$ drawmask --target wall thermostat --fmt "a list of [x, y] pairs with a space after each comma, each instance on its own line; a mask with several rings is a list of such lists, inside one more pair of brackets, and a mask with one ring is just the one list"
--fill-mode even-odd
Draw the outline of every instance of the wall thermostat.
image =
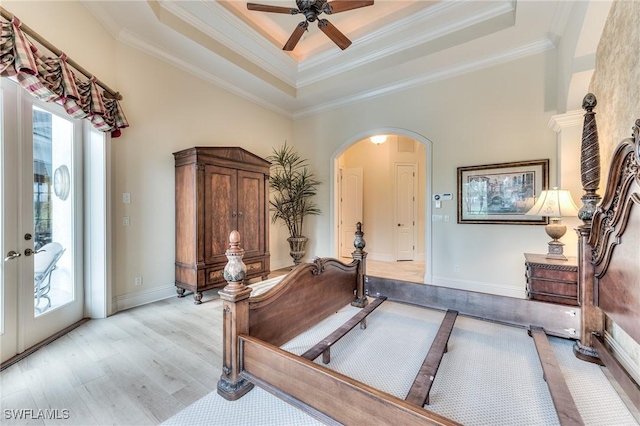
[[452, 200], [452, 194], [450, 193], [444, 193], [440, 194], [434, 194], [433, 196], [433, 200], [436, 201]]

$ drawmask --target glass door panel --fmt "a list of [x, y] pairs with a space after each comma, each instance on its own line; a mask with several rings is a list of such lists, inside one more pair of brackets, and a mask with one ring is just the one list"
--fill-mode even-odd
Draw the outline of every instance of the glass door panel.
[[34, 315], [38, 316], [75, 300], [74, 287], [74, 255], [73, 251], [74, 225], [74, 195], [71, 187], [73, 166], [73, 123], [35, 106], [33, 110], [33, 162], [34, 276]]

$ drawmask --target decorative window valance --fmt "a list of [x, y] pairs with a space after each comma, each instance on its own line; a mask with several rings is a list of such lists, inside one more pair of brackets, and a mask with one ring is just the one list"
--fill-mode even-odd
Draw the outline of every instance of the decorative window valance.
[[77, 119], [88, 119], [96, 129], [105, 132], [111, 132], [112, 137], [120, 137], [120, 129], [128, 127], [129, 125], [117, 99], [107, 93], [102, 94], [95, 76], [83, 81], [78, 78], [67, 62], [67, 56], [63, 53], [56, 57], [49, 57], [42, 53], [27, 37], [21, 26], [20, 20], [15, 16], [9, 21], [0, 16], [0, 76], [13, 79], [36, 98], [46, 102], [55, 102], [63, 106], [67, 113]]

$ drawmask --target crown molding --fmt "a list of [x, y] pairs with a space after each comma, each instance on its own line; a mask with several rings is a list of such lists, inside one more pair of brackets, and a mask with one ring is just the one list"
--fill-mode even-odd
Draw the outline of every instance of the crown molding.
[[[268, 101], [269, 95], [257, 95], [241, 88], [238, 84], [233, 83], [207, 70], [180, 57], [167, 53], [163, 47], [154, 43], [127, 29], [122, 29], [113, 21], [109, 23], [109, 15], [101, 11], [103, 7], [98, 4], [89, 4], [83, 2], [92, 14], [100, 14], [99, 20], [116, 40], [160, 60], [216, 86], [289, 119], [296, 119], [310, 116], [363, 101], [460, 75], [472, 72], [498, 64], [556, 48], [550, 39], [546, 38], [515, 48], [510, 49], [488, 56], [431, 71], [416, 77], [411, 77], [369, 90], [364, 90], [348, 96], [321, 104], [298, 110], [288, 106], [284, 108], [278, 103]], [[504, 13], [505, 7], [513, 3], [501, 3], [501, 9]], [[234, 15], [232, 20], [239, 20]], [[233, 14], [225, 10], [223, 13]], [[304, 98], [297, 101], [304, 102]], [[561, 123], [569, 122], [567, 119]]]
[[235, 95], [252, 102], [287, 118], [293, 119], [292, 113], [269, 102], [260, 97], [242, 89], [235, 85], [217, 76], [202, 69], [196, 65], [168, 53], [161, 47], [147, 41], [136, 34], [128, 30], [122, 30], [117, 40], [129, 46], [169, 64], [174, 66], [179, 69], [204, 80]]
[[566, 1], [559, 2], [556, 7], [556, 10], [548, 31], [548, 36], [551, 41], [557, 46], [557, 45], [565, 31], [566, 26], [570, 18], [573, 7], [575, 2], [572, 0], [564, 0]]
[[237, 31], [241, 32], [252, 41], [260, 45], [261, 48], [267, 51], [272, 55], [277, 56], [277, 59], [285, 63], [286, 66], [296, 71], [298, 67], [298, 62], [287, 54], [280, 48], [270, 42], [222, 5], [217, 1], [205, 2], [205, 6], [214, 12], [219, 17], [234, 27]]
[[[159, 5], [168, 12], [200, 31], [204, 34], [228, 47], [236, 53], [246, 58], [251, 62], [284, 82], [291, 87], [295, 87], [296, 83], [295, 77], [297, 65], [294, 60], [283, 54], [278, 51], [279, 56], [278, 61], [287, 69], [284, 72], [281, 67], [276, 66], [270, 61], [266, 60], [255, 54], [253, 50], [246, 47], [224, 33], [215, 29], [211, 24], [207, 24], [201, 19], [192, 14], [179, 5], [179, 2], [163, 2]], [[260, 49], [267, 50], [271, 50], [274, 46], [262, 38], [252, 33], [247, 26], [240, 26], [237, 17], [227, 11], [228, 16], [222, 16], [222, 6], [215, 8], [211, 6], [206, 6], [209, 10], [216, 14], [221, 21], [228, 23], [238, 30], [244, 35], [250, 38], [252, 42], [258, 44]], [[185, 37], [189, 38], [186, 34], [181, 34]], [[273, 51], [269, 52], [273, 57]], [[218, 55], [223, 56], [216, 52]]]
[[547, 126], [555, 132], [559, 132], [564, 129], [577, 126], [583, 124], [584, 118], [584, 111], [580, 110], [575, 110], [564, 113], [552, 116], [548, 121]]
[[[451, 23], [430, 31], [424, 32], [416, 37], [411, 37], [399, 42], [375, 50], [371, 54], [360, 56], [350, 61], [345, 61], [330, 68], [323, 68], [307, 77], [298, 79], [296, 87], [298, 89], [381, 59], [385, 57], [420, 45], [509, 12], [516, 11], [513, 3], [509, 1], [500, 4], [485, 11], [463, 19], [458, 16]], [[381, 44], [383, 39], [417, 25], [424, 26], [429, 26], [429, 22], [437, 20], [444, 13], [454, 10], [465, 2], [453, 2], [451, 3], [440, 3], [435, 12], [427, 13], [431, 7], [414, 17], [409, 17], [386, 26], [368, 36], [355, 40], [350, 49], [355, 54], [373, 44]], [[337, 55], [333, 52], [318, 55], [300, 64], [301, 71], [320, 66]]]
[[[365, 46], [374, 43], [378, 43], [382, 38], [394, 35], [414, 26], [415, 25], [425, 25], [439, 17], [445, 12], [458, 8], [464, 4], [464, 2], [441, 2], [439, 3], [380, 28], [354, 41], [350, 49], [358, 45]], [[331, 51], [325, 51], [299, 63], [299, 71], [304, 71], [321, 65], [326, 62], [330, 61], [339, 56], [341, 52]]]
[[99, 2], [90, 1], [82, 0], [81, 3], [91, 14], [105, 29], [114, 39], [117, 39], [122, 29], [121, 25], [109, 14]]
[[540, 53], [555, 48], [555, 44], [546, 38], [535, 42], [490, 56], [460, 64], [435, 70], [430, 73], [419, 76], [421, 77], [410, 78], [368, 91], [364, 91], [357, 94], [301, 110], [293, 114], [294, 120], [314, 115], [363, 101], [437, 81], [472, 72], [523, 57]]

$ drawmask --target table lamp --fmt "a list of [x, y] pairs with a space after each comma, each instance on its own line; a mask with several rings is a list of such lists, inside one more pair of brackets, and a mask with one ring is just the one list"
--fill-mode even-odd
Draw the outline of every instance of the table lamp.
[[543, 190], [536, 202], [526, 215], [544, 216], [550, 218], [550, 223], [545, 226], [545, 232], [553, 239], [548, 244], [548, 253], [546, 257], [551, 259], [568, 260], [563, 253], [564, 243], [558, 240], [566, 234], [566, 226], [560, 223], [563, 216], [577, 216], [578, 210], [568, 190], [559, 190], [556, 186], [551, 190]]

